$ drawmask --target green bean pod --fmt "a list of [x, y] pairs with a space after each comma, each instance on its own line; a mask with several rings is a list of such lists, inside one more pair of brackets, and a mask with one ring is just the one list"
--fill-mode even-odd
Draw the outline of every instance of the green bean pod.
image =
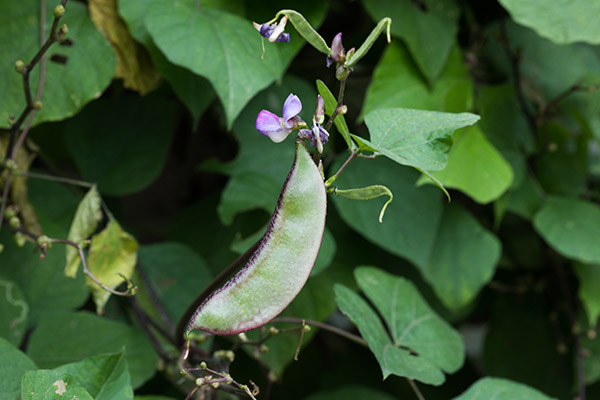
[[221, 287], [215, 291], [196, 309], [186, 328], [186, 334], [196, 329], [212, 333], [224, 335], [241, 333], [263, 325], [282, 312], [301, 290], [309, 276], [315, 262], [321, 244], [326, 218], [326, 192], [322, 176], [302, 141], [297, 141], [294, 162], [284, 184], [274, 212], [270, 220], [266, 233], [244, 267]]

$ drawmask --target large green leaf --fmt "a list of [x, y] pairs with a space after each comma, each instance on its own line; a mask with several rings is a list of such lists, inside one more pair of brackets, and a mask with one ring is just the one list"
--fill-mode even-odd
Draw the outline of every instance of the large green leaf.
[[[215, 89], [224, 107], [227, 118], [227, 125], [231, 127], [236, 117], [252, 97], [281, 75], [283, 68], [276, 46], [270, 46], [268, 56], [261, 61], [261, 37], [247, 20], [222, 11], [203, 7], [192, 0], [170, 0], [159, 2], [154, 2], [149, 5], [145, 19], [146, 28], [157, 46], [171, 62], [187, 68], [209, 80]], [[181, 40], [181, 38], [190, 38], [190, 40]]]
[[392, 374], [418, 380], [428, 384], [439, 385], [445, 381], [443, 371], [450, 373], [456, 371], [464, 361], [464, 346], [459, 334], [431, 310], [412, 283], [404, 278], [396, 277], [372, 267], [361, 267], [354, 272], [359, 286], [379, 311], [385, 320], [389, 333], [384, 328], [378, 316], [362, 298], [342, 285], [336, 285], [335, 289], [338, 306], [357, 326], [380, 364], [384, 378]]
[[0, 254], [0, 279], [14, 282], [21, 290], [29, 308], [28, 325], [32, 326], [42, 318], [80, 307], [87, 299], [89, 292], [85, 286], [83, 274], [74, 279], [64, 276], [64, 251], [59, 244], [55, 244], [48, 252], [44, 260], [40, 260], [39, 253], [33, 244], [28, 244], [23, 248], [17, 247], [7, 229], [3, 229], [0, 235], [0, 242], [5, 245], [4, 251]]
[[518, 0], [498, 0], [508, 10], [512, 18], [518, 23], [533, 29], [540, 35], [558, 44], [565, 44], [577, 42], [587, 42], [593, 44], [600, 44], [600, 28], [597, 23], [595, 16], [600, 14], [600, 3], [593, 0], [555, 0], [551, 3], [541, 0], [526, 1]]
[[600, 247], [597, 240], [600, 236], [600, 208], [595, 204], [582, 200], [563, 197], [549, 197], [542, 207], [534, 216], [534, 225], [539, 234], [557, 251], [566, 257], [586, 263], [600, 264]]
[[28, 371], [36, 369], [35, 363], [11, 343], [0, 337], [0, 398], [13, 400], [18, 398], [21, 390], [21, 380], [24, 374]]
[[[68, 36], [73, 42], [73, 46], [61, 46], [55, 43], [48, 54], [63, 54], [67, 59], [66, 65], [50, 61], [46, 61], [46, 76], [42, 100], [43, 108], [35, 114], [34, 125], [43, 121], [59, 120], [73, 115], [90, 100], [98, 97], [110, 82], [115, 70], [115, 55], [110, 45], [90, 20], [85, 5], [75, 2], [67, 4], [65, 16], [61, 21], [67, 24], [69, 28]], [[40, 47], [39, 19], [40, 11], [39, 1], [27, 0], [20, 2], [8, 2], [4, 4], [0, 19], [0, 53], [5, 61], [0, 67], [0, 74], [4, 77], [0, 82], [0, 91], [3, 95], [0, 100], [0, 127], [8, 127], [9, 115], [18, 115], [25, 107], [22, 76], [14, 71], [14, 62], [20, 58], [27, 64]], [[29, 76], [34, 97], [38, 86], [40, 66], [38, 65]], [[47, 1], [46, 20], [47, 33], [53, 18], [52, 11], [57, 4]]]
[[456, 112], [466, 111], [470, 109], [473, 101], [473, 83], [469, 76], [459, 49], [455, 46], [449, 57], [448, 62], [437, 81], [431, 85], [425, 80], [417, 69], [404, 46], [397, 43], [388, 45], [375, 70], [366, 94], [366, 98], [361, 111], [361, 118], [370, 112], [379, 108], [386, 108], [403, 107], [417, 109]]
[[[69, 231], [68, 239], [74, 242], [78, 243], [88, 238], [94, 233], [98, 224], [102, 220], [101, 203], [101, 199], [95, 186], [92, 186], [79, 205]], [[72, 246], [66, 246], [66, 259], [65, 274], [71, 277], [75, 277], [80, 263], [80, 257], [77, 249]]]
[[398, 163], [424, 170], [440, 170], [445, 168], [452, 143], [452, 133], [457, 129], [474, 124], [479, 120], [479, 116], [469, 113], [448, 113], [398, 108], [374, 110], [364, 117], [370, 134], [370, 141], [356, 137], [354, 138], [367, 145], [369, 149], [379, 152]]
[[472, 385], [469, 389], [453, 400], [487, 400], [491, 399], [498, 400], [552, 400], [552, 399], [535, 389], [523, 384], [504, 379], [487, 377], [479, 380]]
[[85, 180], [98, 183], [98, 188], [101, 193], [112, 195], [121, 195], [128, 194], [141, 190], [151, 183], [160, 173], [167, 157], [174, 131], [175, 109], [173, 102], [154, 95], [143, 97], [135, 96], [122, 96], [116, 99], [102, 99], [91, 104], [67, 124], [67, 144], [74, 160]]
[[579, 297], [586, 311], [589, 326], [596, 326], [596, 324], [600, 315], [600, 296], [597, 295], [600, 293], [600, 265], [576, 264], [574, 269], [579, 279]]
[[204, 259], [188, 247], [182, 244], [173, 241], [139, 247], [139, 264], [148, 276], [153, 289], [158, 295], [167, 312], [173, 321], [179, 321], [183, 314], [196, 297], [211, 281], [212, 275]]
[[452, 310], [457, 310], [467, 305], [477, 294], [481, 288], [491, 280], [500, 257], [501, 251], [501, 243], [493, 234], [482, 227], [472, 215], [457, 205], [449, 205], [444, 210], [442, 218], [435, 237], [435, 241], [428, 262], [424, 265], [419, 265], [425, 279], [433, 288], [435, 292], [445, 306]]
[[0, 279], [0, 337], [4, 338], [16, 346], [19, 346], [25, 333], [29, 311], [29, 307], [26, 302], [22, 292], [18, 286], [12, 281]]
[[391, 17], [392, 21], [391, 30], [392, 34], [401, 38], [405, 41], [420, 70], [431, 83], [435, 81], [445, 65], [453, 45], [458, 28], [459, 8], [454, 0], [425, 0], [418, 3], [408, 0], [362, 0], [363, 4], [371, 16], [376, 20], [386, 17]]
[[60, 366], [55, 370], [69, 374], [96, 400], [129, 399], [133, 399], [133, 391], [131, 387], [130, 378], [124, 351], [112, 354], [106, 354], [87, 358], [79, 362]]
[[44, 233], [50, 237], [63, 238], [67, 237], [72, 222], [81, 199], [81, 194], [77, 194], [71, 187], [55, 182], [39, 179], [28, 179], [28, 185], [29, 199], [34, 207], [40, 224], [43, 228]]
[[106, 353], [112, 353], [120, 351], [125, 345], [127, 362], [133, 387], [137, 388], [154, 375], [157, 356], [150, 342], [140, 330], [121, 323], [98, 317], [86, 312], [58, 314], [55, 318], [45, 319], [40, 323], [31, 336], [27, 352], [30, 357], [42, 368], [54, 368], [67, 363], [80, 361], [85, 358]]
[[221, 222], [225, 225], [231, 225], [234, 217], [238, 213], [252, 209], [264, 209], [269, 212], [275, 209], [278, 197], [278, 193], [281, 189], [280, 183], [275, 181], [269, 176], [262, 173], [250, 172], [242, 173], [232, 176], [221, 194], [221, 200], [217, 210]]
[[[137, 256], [138, 244], [134, 237], [122, 229], [116, 220], [111, 220], [105, 228], [91, 239], [91, 243], [89, 251], [88, 264], [89, 271], [102, 283], [112, 289], [114, 289], [123, 283], [125, 279], [131, 279], [137, 260]], [[103, 313], [104, 307], [109, 298], [111, 293], [101, 287], [88, 276], [86, 276], [86, 281], [91, 290], [99, 315]]]
[[28, 372], [23, 376], [21, 400], [56, 400], [65, 399], [92, 400], [94, 399], [72, 376], [65, 372], [42, 369]]
[[[445, 169], [430, 173], [447, 188], [454, 188], [463, 192], [479, 203], [486, 204], [498, 198], [511, 186], [513, 179], [513, 172], [510, 165], [502, 156], [487, 140], [481, 131], [476, 126], [468, 129], [457, 132], [454, 137], [454, 143], [448, 157], [448, 163]], [[424, 178], [425, 182], [429, 180]]]

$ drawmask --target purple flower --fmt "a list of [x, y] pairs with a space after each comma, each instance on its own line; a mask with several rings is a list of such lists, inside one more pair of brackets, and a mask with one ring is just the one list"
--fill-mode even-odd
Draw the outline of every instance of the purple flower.
[[256, 129], [262, 134], [270, 138], [273, 142], [278, 143], [283, 141], [294, 130], [306, 125], [298, 115], [303, 107], [300, 100], [295, 94], [290, 94], [287, 98], [283, 106], [283, 117], [280, 117], [273, 113], [267, 110], [260, 111], [256, 120]]
[[285, 26], [289, 17], [284, 16], [278, 24], [270, 24], [266, 23], [261, 25], [253, 22], [255, 29], [259, 32], [262, 37], [268, 38], [269, 42], [282, 42], [286, 43], [290, 41], [290, 37], [289, 33], [284, 32]]

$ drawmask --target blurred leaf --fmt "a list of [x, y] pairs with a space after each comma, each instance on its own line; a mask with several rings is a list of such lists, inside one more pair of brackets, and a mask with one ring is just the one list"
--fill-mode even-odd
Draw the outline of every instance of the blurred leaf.
[[86, 389], [89, 394], [93, 396], [94, 400], [133, 399], [133, 391], [131, 387], [130, 377], [123, 349], [120, 353], [106, 354], [87, 358], [79, 362], [63, 365], [57, 368], [56, 371], [67, 373], [73, 377], [80, 385]]
[[562, 255], [586, 263], [600, 264], [600, 248], [596, 239], [600, 236], [600, 209], [596, 204], [582, 200], [555, 196], [547, 199], [540, 210], [535, 215], [533, 221], [535, 229], [545, 240], [551, 246]]
[[[453, 112], [460, 112], [470, 110], [473, 100], [473, 83], [467, 72], [459, 47], [455, 45], [450, 53], [448, 61], [435, 83], [430, 85], [422, 76], [418, 70], [405, 47], [398, 43], [392, 42], [386, 49], [375, 69], [361, 112], [360, 119], [370, 112], [380, 108], [389, 108], [404, 107], [409, 108]], [[392, 27], [396, 24], [394, 20]]]
[[91, 19], [97, 27], [108, 39], [112, 44], [115, 50], [117, 57], [117, 61], [115, 77], [124, 79], [124, 87], [140, 92], [143, 95], [155, 89], [159, 85], [160, 77], [154, 68], [148, 52], [134, 40], [128, 30], [126, 25], [117, 13], [117, 0], [91, 0], [88, 4]]
[[[454, 143], [448, 156], [448, 163], [445, 169], [430, 173], [446, 187], [460, 190], [479, 203], [486, 204], [500, 197], [510, 186], [513, 180], [513, 172], [510, 166], [502, 156], [487, 140], [481, 131], [475, 127], [457, 132], [454, 136]], [[427, 177], [421, 180], [427, 182]]]
[[[99, 222], [102, 220], [101, 199], [98, 193], [95, 184], [90, 189], [79, 204], [77, 211], [73, 220], [69, 231], [68, 240], [78, 243], [90, 237], [95, 231]], [[65, 275], [71, 277], [75, 277], [80, 263], [80, 258], [78, 250], [72, 246], [66, 246], [66, 258]]]
[[22, 387], [22, 393], [21, 398], [24, 400], [55, 400], [67, 398], [82, 400], [93, 400], [94, 398], [70, 375], [64, 372], [48, 370], [37, 370], [28, 372], [23, 376]]
[[424, 0], [418, 3], [408, 0], [362, 0], [363, 4], [369, 13], [376, 21], [386, 17], [391, 17], [392, 21], [391, 30], [392, 34], [401, 38], [405, 41], [418, 66], [429, 82], [433, 83], [438, 77], [444, 66], [452, 48], [458, 28], [457, 24], [460, 13], [459, 7], [454, 0]]
[[397, 108], [379, 109], [371, 112], [365, 116], [365, 121], [370, 133], [370, 141], [354, 136], [355, 139], [367, 145], [371, 149], [380, 153], [400, 164], [414, 167], [424, 170], [442, 170], [446, 165], [449, 151], [452, 145], [452, 133], [457, 129], [474, 124], [479, 120], [479, 116], [469, 113], [461, 113], [457, 114]]
[[427, 264], [419, 267], [425, 279], [433, 288], [439, 299], [451, 310], [457, 310], [469, 304], [483, 286], [489, 282], [493, 276], [501, 253], [501, 243], [493, 234], [482, 227], [472, 215], [457, 205], [450, 205], [445, 207], [432, 250]]
[[5, 244], [5, 249], [0, 255], [0, 279], [14, 282], [21, 290], [26, 302], [29, 307], [28, 326], [34, 326], [40, 319], [53, 316], [79, 307], [85, 303], [89, 293], [84, 281], [83, 274], [74, 279], [64, 276], [64, 254], [61, 244], [55, 244], [48, 252], [44, 260], [40, 260], [37, 247], [32, 244], [26, 244], [24, 248], [17, 247], [7, 229], [3, 229], [0, 235], [0, 243]]
[[581, 345], [583, 349], [585, 349], [587, 355], [584, 359], [584, 363], [585, 381], [587, 385], [600, 381], [600, 337], [598, 337], [596, 328], [596, 335], [592, 337], [588, 334], [587, 336], [581, 335]]
[[[60, 46], [55, 43], [48, 54], [57, 54], [67, 57], [66, 65], [48, 61], [46, 65], [46, 77], [42, 100], [43, 108], [36, 113], [33, 125], [45, 121], [60, 120], [73, 115], [89, 101], [100, 96], [112, 79], [114, 73], [115, 61], [114, 53], [110, 45], [89, 19], [85, 5], [77, 2], [68, 3], [64, 17], [60, 22], [68, 25], [69, 29], [68, 37], [73, 41], [73, 46]], [[0, 127], [8, 127], [9, 115], [18, 115], [25, 107], [22, 76], [14, 72], [14, 61], [21, 59], [27, 64], [40, 47], [39, 21], [40, 7], [38, 0], [26, 0], [18, 2], [6, 2], [0, 17], [0, 52], [9, 62], [4, 62], [0, 68], [0, 74], [6, 78], [0, 81], [0, 91], [3, 95], [0, 100]], [[30, 79], [32, 93], [36, 93], [39, 79], [40, 69], [39, 65], [31, 72]], [[46, 15], [46, 31], [50, 28], [53, 18], [54, 2], [47, 2]]]
[[225, 225], [231, 225], [236, 214], [253, 209], [263, 209], [271, 213], [275, 208], [281, 186], [269, 176], [261, 173], [251, 172], [243, 172], [231, 177], [221, 195], [221, 200], [217, 209], [221, 222]]
[[121, 323], [102, 318], [86, 312], [60, 314], [53, 318], [45, 319], [41, 322], [31, 335], [27, 353], [42, 368], [54, 368], [69, 362], [77, 362], [85, 358], [106, 353], [114, 353], [120, 351], [125, 345], [126, 351], [126, 357], [132, 384], [135, 389], [140, 386], [154, 375], [157, 356], [151, 344], [143, 333], [137, 329]]
[[393, 400], [397, 398], [390, 395], [390, 394], [367, 387], [350, 385], [348, 385], [336, 389], [332, 389], [318, 392], [304, 399], [305, 400], [345, 400], [358, 399], [381, 400]]
[[[50, 237], [63, 238], [67, 237], [70, 227], [74, 218], [83, 193], [78, 193], [70, 187], [63, 184], [41, 179], [28, 179], [29, 199], [34, 208], [41, 226], [43, 226], [44, 233]], [[63, 258], [63, 274], [64, 272], [64, 256]]]
[[[87, 261], [89, 270], [98, 280], [110, 288], [114, 289], [124, 282], [124, 278], [131, 279], [137, 260], [137, 256], [138, 244], [134, 237], [129, 234], [122, 229], [117, 221], [112, 219], [102, 231], [92, 237]], [[102, 314], [106, 303], [110, 297], [111, 293], [101, 287], [88, 276], [86, 276], [86, 283], [90, 287], [97, 310], [98, 314]]]
[[543, 197], [544, 193], [542, 189], [533, 176], [528, 174], [518, 187], [511, 190], [505, 194], [507, 198], [506, 210], [514, 213], [528, 220], [532, 219], [534, 215], [543, 203], [544, 199]]
[[[280, 76], [283, 71], [281, 60], [275, 46], [270, 46], [269, 56], [264, 61], [260, 59], [261, 38], [248, 21], [235, 15], [197, 5], [192, 0], [170, 1], [150, 3], [145, 19], [145, 25], [156, 44], [169, 60], [175, 64], [185, 67], [206, 78], [212, 83], [223, 105], [227, 118], [227, 124], [229, 129], [240, 112], [252, 97]], [[182, 42], [181, 37], [198, 39]]]
[[[343, 220], [357, 232], [381, 248], [406, 259], [417, 265], [426, 265], [428, 261], [433, 247], [438, 226], [441, 220], [443, 209], [437, 191], [430, 187], [414, 187], [418, 175], [416, 171], [402, 167], [385, 158], [378, 158], [374, 160], [357, 159], [342, 173], [336, 182], [339, 187], [360, 187], [375, 183], [387, 186], [398, 200], [391, 203], [387, 209], [385, 222], [381, 225], [376, 218], [385, 202], [384, 200], [374, 200], [367, 202], [359, 202], [337, 197], [332, 199]], [[342, 154], [330, 168], [335, 172], [347, 157]]]
[[20, 345], [26, 330], [29, 311], [29, 307], [26, 302], [22, 292], [18, 286], [14, 282], [0, 279], [0, 336], [16, 346]]
[[[10, 196], [7, 200], [18, 207], [20, 217], [25, 228], [34, 233], [40, 234], [42, 230], [37, 218], [36, 213], [29, 200], [28, 185], [28, 177], [13, 173], [11, 180]], [[29, 153], [23, 145], [13, 156], [17, 165], [18, 171], [24, 172], [28, 172], [31, 163], [34, 159], [35, 155]], [[9, 140], [8, 132], [4, 132], [0, 131], [0, 152], [3, 158], [6, 153]], [[0, 174], [0, 187], [4, 189], [8, 170], [4, 169]]]
[[4, 399], [18, 399], [21, 392], [21, 381], [23, 376], [26, 372], [37, 368], [34, 362], [11, 343], [0, 337], [0, 397]]
[[[373, 267], [361, 267], [356, 270], [355, 274], [358, 284], [381, 313], [390, 331], [388, 335], [378, 316], [362, 298], [341, 284], [335, 287], [336, 301], [339, 307], [356, 325], [380, 364], [384, 379], [392, 374], [418, 380], [427, 384], [440, 385], [445, 379], [442, 371], [453, 372], [461, 366], [464, 360], [464, 348], [459, 335], [444, 321], [434, 314], [412, 283], [400, 277], [395, 277]], [[404, 306], [410, 303], [410, 309]]]
[[185, 245], [174, 242], [167, 242], [157, 244], [142, 246], [139, 252], [139, 265], [146, 272], [151, 284], [172, 320], [178, 322], [188, 307], [196, 297], [211, 281], [212, 275], [204, 259]]
[[480, 379], [472, 385], [469, 389], [453, 400], [487, 400], [492, 398], [496, 400], [553, 400], [535, 389], [519, 383], [504, 379], [487, 377]]
[[69, 121], [67, 127], [67, 143], [76, 164], [85, 180], [98, 183], [98, 188], [101, 193], [111, 195], [122, 195], [136, 192], [144, 188], [157, 178], [162, 169], [166, 159], [174, 132], [175, 118], [175, 108], [173, 102], [154, 96], [141, 97], [135, 96], [121, 96], [115, 100], [103, 99], [90, 104], [75, 118]]
[[589, 326], [595, 327], [600, 315], [600, 298], [598, 295], [600, 292], [600, 265], [591, 265], [577, 263], [574, 268], [579, 280], [579, 297], [586, 311]]
[[541, 36], [551, 40], [557, 44], [567, 44], [577, 42], [587, 42], [591, 44], [600, 44], [600, 29], [594, 16], [600, 14], [600, 3], [587, 0], [561, 0], [554, 2], [549, 7], [545, 0], [522, 1], [518, 0], [498, 0], [506, 8], [515, 22], [533, 29]]

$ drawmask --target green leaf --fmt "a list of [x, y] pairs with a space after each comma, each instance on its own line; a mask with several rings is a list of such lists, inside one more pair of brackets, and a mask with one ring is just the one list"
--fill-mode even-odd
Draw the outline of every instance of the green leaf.
[[381, 400], [393, 400], [397, 398], [387, 393], [367, 387], [359, 386], [349, 385], [337, 389], [333, 389], [324, 391], [320, 391], [304, 399], [307, 400], [339, 400], [358, 399]]
[[358, 285], [379, 311], [385, 320], [395, 345], [409, 348], [421, 357], [447, 373], [452, 373], [458, 370], [464, 362], [464, 345], [460, 336], [451, 326], [437, 315], [429, 306], [412, 283], [404, 278], [396, 277], [374, 267], [360, 267], [355, 270], [355, 277]]
[[586, 263], [600, 264], [600, 248], [596, 239], [600, 236], [600, 208], [593, 203], [577, 199], [562, 197], [549, 197], [540, 210], [535, 214], [533, 222], [535, 228], [548, 244], [564, 256]]
[[236, 214], [253, 209], [263, 209], [271, 213], [275, 208], [281, 187], [280, 183], [276, 182], [270, 177], [262, 173], [250, 172], [242, 173], [232, 176], [221, 194], [221, 200], [217, 209], [221, 222], [225, 225], [231, 225]]
[[128, 399], [133, 399], [133, 390], [131, 386], [129, 373], [124, 351], [117, 353], [100, 355], [87, 358], [79, 362], [63, 365], [57, 368], [56, 371], [67, 373], [73, 377], [95, 400]]
[[64, 372], [47, 370], [28, 371], [23, 377], [22, 386], [22, 393], [21, 398], [24, 400], [55, 400], [64, 399], [93, 400], [94, 398], [70, 375]]
[[472, 215], [457, 205], [450, 205], [445, 208], [427, 264], [419, 267], [425, 279], [433, 288], [435, 292], [445, 306], [452, 310], [458, 310], [470, 303], [482, 287], [490, 281], [493, 276], [501, 254], [501, 243], [493, 234], [482, 227]]
[[[102, 220], [101, 203], [101, 198], [97, 191], [96, 186], [92, 186], [79, 205], [69, 231], [68, 240], [78, 243], [86, 239], [95, 232], [97, 225]], [[80, 263], [79, 251], [72, 246], [66, 246], [66, 258], [65, 275], [71, 277], [75, 277]]]
[[581, 337], [581, 347], [587, 351], [587, 355], [584, 359], [584, 363], [585, 381], [587, 385], [600, 381], [600, 338], [595, 330], [596, 334], [595, 336], [583, 335]]
[[577, 42], [586, 42], [592, 44], [600, 44], [600, 29], [594, 17], [600, 13], [600, 4], [594, 1], [584, 0], [561, 0], [548, 4], [543, 0], [525, 1], [513, 0], [498, 0], [507, 9], [513, 20], [536, 31], [539, 35], [548, 39], [557, 44], [567, 44]]
[[393, 195], [391, 191], [386, 187], [382, 185], [372, 185], [366, 187], [354, 189], [335, 189], [334, 187], [333, 193], [342, 197], [354, 200], [369, 200], [383, 196], [388, 196], [389, 198], [387, 202], [383, 206], [379, 215], [379, 222], [382, 223], [384, 214], [386, 209], [393, 199]]
[[469, 75], [458, 46], [455, 45], [450, 53], [448, 61], [441, 74], [434, 84], [428, 84], [414, 64], [405, 47], [398, 43], [391, 43], [386, 49], [375, 69], [372, 80], [368, 88], [360, 117], [361, 119], [371, 111], [381, 108], [387, 108], [402, 107], [418, 109], [454, 112], [462, 112], [470, 109], [473, 101], [473, 83]]
[[166, 311], [173, 321], [179, 321], [185, 311], [197, 296], [211, 281], [212, 275], [204, 259], [188, 247], [182, 244], [173, 241], [139, 247], [139, 266], [145, 271], [154, 290], [158, 295]]
[[534, 177], [528, 174], [522, 181], [520, 185], [506, 193], [505, 196], [507, 197], [506, 210], [516, 214], [528, 220], [531, 220], [544, 201], [543, 197], [544, 193], [539, 184]]
[[171, 397], [162, 396], [154, 395], [144, 395], [142, 396], [135, 396], [134, 400], [177, 400]]
[[121, 323], [98, 317], [86, 312], [61, 314], [49, 319], [45, 319], [40, 323], [31, 336], [27, 352], [30, 357], [42, 368], [54, 368], [66, 363], [77, 362], [85, 358], [102, 354], [119, 352], [125, 345], [127, 362], [133, 387], [137, 388], [154, 375], [157, 356], [150, 342], [140, 330]]
[[12, 281], [0, 279], [0, 337], [4, 338], [16, 346], [19, 346], [23, 338], [27, 325], [27, 320], [29, 312], [29, 307], [26, 302], [22, 292], [18, 286]]
[[7, 399], [18, 399], [21, 391], [21, 381], [23, 376], [26, 372], [37, 368], [34, 362], [11, 343], [0, 337], [0, 398]]
[[482, 132], [475, 127], [457, 132], [454, 137], [454, 143], [448, 157], [448, 163], [445, 169], [430, 173], [446, 187], [460, 190], [481, 204], [486, 204], [498, 198], [511, 186], [513, 179], [513, 172], [510, 165], [502, 156], [486, 139]]
[[55, 244], [48, 252], [43, 261], [41, 260], [35, 246], [29, 243], [23, 248], [17, 247], [12, 238], [8, 229], [3, 229], [0, 235], [0, 243], [5, 244], [5, 249], [0, 255], [0, 279], [14, 282], [21, 290], [29, 309], [29, 314], [27, 320], [28, 326], [34, 326], [40, 319], [53, 316], [60, 313], [77, 308], [84, 304], [89, 294], [82, 274], [75, 279], [69, 278], [64, 275], [64, 253], [59, 244]]
[[[426, 265], [430, 257], [439, 223], [441, 219], [443, 210], [437, 190], [430, 187], [415, 187], [418, 173], [412, 169], [404, 168], [384, 158], [369, 160], [358, 158], [341, 174], [335, 184], [342, 187], [363, 187], [376, 182], [388, 187], [399, 201], [392, 202], [386, 212], [386, 223], [380, 224], [376, 218], [385, 202], [381, 200], [374, 200], [367, 202], [359, 202], [337, 197], [332, 198], [342, 218], [350, 227], [376, 245], [417, 265]], [[347, 158], [342, 154], [330, 168], [335, 172]]]
[[600, 293], [600, 265], [595, 265], [579, 264], [574, 265], [574, 269], [579, 279], [579, 297], [586, 311], [589, 326], [596, 326], [596, 324], [600, 315], [600, 298], [597, 293]]
[[[122, 229], [116, 220], [111, 220], [105, 228], [99, 233], [92, 237], [87, 261], [89, 270], [100, 282], [112, 289], [114, 289], [124, 282], [124, 279], [131, 279], [137, 260], [138, 243], [133, 237]], [[110, 296], [110, 292], [101, 287], [88, 276], [86, 276], [86, 282], [90, 288], [99, 315], [103, 313], [104, 307]]]
[[[50, 237], [64, 238], [68, 236], [68, 233], [81, 199], [80, 195], [76, 194], [70, 187], [59, 183], [41, 179], [28, 179], [28, 184], [29, 198], [34, 208], [41, 226], [43, 226], [44, 233]], [[64, 256], [63, 258], [63, 274], [64, 272]]]
[[67, 144], [75, 162], [86, 181], [98, 183], [98, 189], [101, 193], [111, 195], [122, 195], [136, 192], [144, 188], [157, 178], [164, 165], [170, 146], [175, 124], [175, 107], [172, 101], [152, 95], [143, 98], [136, 96], [122, 96], [116, 99], [102, 99], [91, 104], [67, 124]]
[[[60, 120], [73, 115], [90, 100], [98, 97], [111, 81], [115, 70], [115, 55], [110, 45], [90, 20], [85, 5], [74, 2], [67, 5], [64, 17], [60, 22], [68, 25], [69, 29], [68, 38], [75, 38], [75, 45], [66, 47], [54, 44], [49, 54], [56, 52], [67, 57], [66, 64], [46, 62], [46, 76], [42, 100], [43, 108], [35, 114], [33, 125], [46, 121]], [[6, 61], [0, 68], [0, 74], [5, 78], [0, 81], [0, 92], [4, 94], [0, 100], [0, 127], [9, 128], [9, 115], [18, 115], [25, 107], [22, 76], [14, 71], [14, 62], [20, 59], [27, 64], [40, 47], [39, 19], [40, 9], [39, 1], [27, 0], [23, 2], [9, 2], [4, 5], [0, 20], [0, 53]], [[39, 81], [40, 67], [39, 65], [30, 73], [31, 91], [35, 95]], [[53, 17], [52, 11], [57, 4], [48, 1], [46, 11], [46, 33], [51, 25]]]
[[452, 142], [452, 133], [457, 129], [474, 124], [479, 120], [479, 116], [469, 113], [461, 113], [457, 114], [397, 108], [373, 110], [365, 118], [365, 122], [369, 130], [371, 137], [370, 141], [354, 136], [356, 140], [368, 146], [368, 150], [377, 151], [398, 163], [424, 170], [442, 170], [446, 165]]
[[[325, 105], [325, 111], [326, 115], [331, 116], [337, 107], [337, 100], [323, 81], [317, 80], [316, 82], [318, 91], [324, 101]], [[353, 150], [357, 147], [350, 137], [350, 133], [343, 114], [338, 114], [334, 122], [337, 129], [344, 139], [349, 149]]]
[[469, 389], [453, 400], [488, 400], [493, 398], [495, 400], [552, 400], [552, 399], [535, 389], [523, 384], [511, 381], [506, 379], [486, 377], [478, 380]]
[[[153, 2], [148, 7], [145, 22], [147, 30], [158, 47], [172, 63], [182, 66], [208, 79], [212, 84], [224, 107], [229, 129], [238, 115], [251, 98], [281, 75], [283, 68], [279, 55], [275, 47], [271, 46], [268, 58], [261, 60], [261, 37], [247, 20], [225, 12], [200, 6], [192, 0], [172, 0], [160, 2]], [[183, 38], [197, 38], [197, 40], [180, 40]]]
[[415, 2], [408, 0], [362, 0], [364, 5], [368, 12], [376, 21], [386, 17], [391, 17], [392, 21], [391, 30], [392, 35], [402, 38], [406, 43], [419, 68], [431, 84], [437, 79], [445, 64], [454, 42], [458, 27], [459, 8], [454, 0], [427, 0], [420, 2], [426, 10], [422, 10]]

